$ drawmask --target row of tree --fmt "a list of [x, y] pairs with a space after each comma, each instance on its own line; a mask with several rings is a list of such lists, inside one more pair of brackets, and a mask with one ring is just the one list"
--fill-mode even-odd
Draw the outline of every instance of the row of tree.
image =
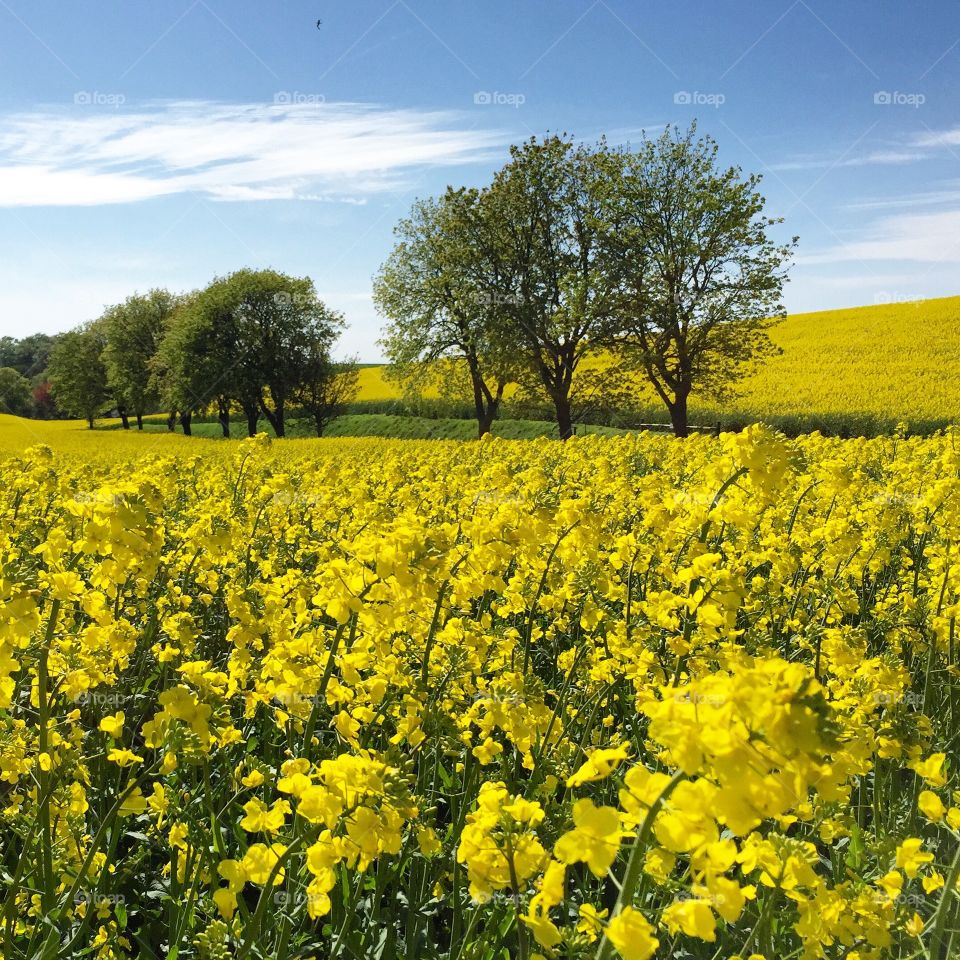
[[512, 149], [510, 160], [484, 189], [450, 188], [439, 198], [419, 201], [396, 228], [397, 244], [374, 281], [375, 302], [388, 321], [383, 343], [395, 376], [413, 390], [437, 380], [442, 389], [467, 389], [474, 403], [480, 436], [489, 430], [510, 383], [519, 383], [522, 395], [545, 395], [552, 402], [561, 438], [571, 436], [577, 404], [627, 404], [644, 379], [668, 409], [677, 436], [688, 432], [688, 400], [693, 393], [726, 400], [750, 365], [775, 351], [766, 331], [784, 315], [781, 298], [787, 263], [796, 240], [777, 244], [768, 233], [780, 221], [765, 216], [758, 178], [719, 166], [715, 142], [697, 136], [695, 126], [684, 133], [671, 129], [633, 149], [578, 145], [565, 135], [531, 140]]
[[274, 271], [245, 269], [215, 280], [202, 290], [179, 296], [158, 288], [108, 308], [101, 317], [59, 336], [50, 353], [47, 371], [58, 406], [68, 414], [86, 418], [91, 428], [104, 409], [116, 409], [125, 430], [133, 419], [142, 430], [144, 415], [161, 410], [169, 411], [168, 427], [172, 430], [177, 420], [189, 435], [194, 414], [215, 411], [225, 437], [230, 435], [231, 413], [241, 411], [251, 437], [265, 417], [278, 437], [285, 437], [288, 412], [294, 406], [312, 419], [318, 436], [355, 393], [358, 379], [356, 363], [335, 363], [331, 352], [345, 323], [341, 315], [323, 305], [309, 279], [293, 277]]

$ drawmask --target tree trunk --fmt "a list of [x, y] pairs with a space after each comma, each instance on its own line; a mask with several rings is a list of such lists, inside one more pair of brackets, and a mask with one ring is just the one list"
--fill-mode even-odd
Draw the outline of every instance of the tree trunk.
[[314, 418], [317, 438], [322, 437], [325, 424], [325, 418], [320, 413], [316, 413]]
[[180, 422], [185, 436], [192, 436], [192, 415], [189, 411], [180, 413]]
[[573, 436], [573, 428], [570, 402], [568, 397], [554, 397], [554, 403], [560, 440], [566, 440]]
[[128, 415], [125, 410], [118, 410], [121, 419], [122, 425], [123, 430], [129, 430], [130, 427]]
[[222, 432], [224, 438], [229, 438], [230, 434], [229, 402], [218, 401], [218, 420], [220, 424]]
[[93, 430], [94, 428], [94, 417], [91, 413], [87, 418], [88, 422], [88, 429]]
[[143, 430], [143, 413], [138, 411], [136, 414], [137, 429], [141, 431]]
[[254, 437], [258, 431], [259, 415], [259, 411], [256, 404], [241, 404], [247, 420], [248, 437]]
[[674, 435], [679, 438], [687, 437], [689, 432], [688, 427], [687, 394], [676, 394], [672, 403], [668, 404]]
[[168, 414], [167, 428], [169, 432], [174, 432], [177, 417], [177, 413], [174, 409]]
[[490, 431], [492, 419], [484, 393], [484, 384], [480, 375], [476, 360], [468, 359], [471, 377], [475, 412], [475, 417], [478, 423], [478, 437], [481, 438]]
[[478, 435], [480, 439], [486, 434], [490, 433], [492, 429], [492, 424], [497, 415], [499, 404], [498, 400], [492, 400], [478, 412]]
[[261, 403], [263, 412], [274, 431], [276, 437], [281, 438], [285, 437], [284, 408], [282, 403], [277, 404], [275, 410], [271, 411], [265, 403]]

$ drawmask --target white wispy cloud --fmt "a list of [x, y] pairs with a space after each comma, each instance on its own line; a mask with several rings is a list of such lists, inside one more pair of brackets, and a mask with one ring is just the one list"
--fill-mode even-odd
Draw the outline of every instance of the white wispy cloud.
[[932, 264], [960, 264], [960, 207], [930, 212], [902, 214], [883, 217], [870, 224], [865, 237], [840, 243], [825, 249], [798, 257], [796, 262], [808, 264], [829, 264], [844, 261], [899, 261]]
[[925, 151], [918, 149], [892, 149], [888, 150], [875, 150], [858, 155], [841, 159], [826, 157], [814, 157], [802, 158], [771, 164], [770, 169], [777, 171], [833, 169], [868, 166], [883, 166], [908, 164], [927, 159], [928, 155]]
[[770, 169], [777, 171], [807, 170], [872, 166], [895, 166], [913, 164], [941, 157], [946, 153], [953, 153], [953, 147], [960, 147], [960, 127], [943, 130], [928, 129], [901, 137], [898, 142], [883, 147], [860, 150], [848, 156], [843, 155], [809, 154], [796, 156], [770, 165]]
[[372, 194], [404, 186], [418, 168], [469, 163], [494, 155], [506, 143], [506, 135], [494, 130], [470, 129], [449, 112], [396, 110], [362, 104], [301, 102], [291, 93], [289, 102], [270, 104], [230, 104], [201, 101], [164, 102], [105, 110], [82, 105], [0, 115], [0, 206], [92, 205], [131, 202], [191, 192], [222, 201], [297, 199], [359, 201]]
[[956, 127], [952, 129], [940, 131], [935, 131], [931, 130], [917, 136], [914, 141], [919, 146], [930, 148], [947, 148], [955, 146], [960, 146], [960, 127]]

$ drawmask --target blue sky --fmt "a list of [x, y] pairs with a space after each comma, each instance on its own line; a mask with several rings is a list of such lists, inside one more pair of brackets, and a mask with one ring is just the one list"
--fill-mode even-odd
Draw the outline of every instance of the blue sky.
[[416, 197], [438, 193], [448, 183], [482, 184], [503, 161], [509, 144], [549, 130], [626, 142], [693, 119], [718, 140], [724, 161], [763, 174], [769, 213], [786, 218], [782, 234], [801, 237], [786, 304], [793, 311], [960, 294], [960, 5], [942, 0], [907, 5], [901, 0], [792, 0], [641, 3], [624, 0], [286, 0], [272, 4], [261, 0], [0, 0], [0, 335], [62, 330], [99, 314], [104, 305], [155, 285], [184, 291], [240, 266], [267, 266], [312, 277], [325, 300], [345, 313], [351, 326], [340, 349], [375, 360], [380, 322], [370, 300], [370, 278], [391, 247], [393, 225]]

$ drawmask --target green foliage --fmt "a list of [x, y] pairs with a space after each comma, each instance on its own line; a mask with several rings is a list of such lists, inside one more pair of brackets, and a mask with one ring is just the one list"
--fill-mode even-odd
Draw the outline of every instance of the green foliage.
[[506, 280], [479, 191], [449, 188], [439, 200], [417, 201], [410, 215], [396, 226], [397, 245], [374, 281], [374, 302], [389, 321], [382, 342], [391, 363], [391, 373], [412, 396], [432, 387], [445, 395], [471, 396], [480, 436], [489, 431], [508, 383], [517, 378], [518, 368], [515, 346], [507, 335]]
[[32, 403], [31, 382], [13, 367], [0, 367], [0, 411], [20, 416], [26, 415], [29, 411]]
[[[636, 151], [581, 145], [562, 135], [512, 146], [510, 159], [484, 190], [449, 189], [439, 200], [419, 202], [397, 228], [398, 244], [376, 278], [375, 302], [390, 322], [384, 342], [395, 378], [411, 389], [437, 388], [445, 398], [473, 395], [481, 435], [500, 407], [508, 379], [518, 381], [523, 402], [551, 402], [561, 438], [571, 436], [574, 421], [635, 404], [638, 369], [667, 407], [677, 434], [687, 433], [687, 397], [727, 398], [749, 365], [775, 352], [765, 330], [783, 314], [780, 299], [790, 245], [776, 245], [766, 232], [779, 222], [764, 216], [758, 178], [718, 167], [716, 144], [691, 128], [685, 135], [669, 129], [658, 140], [645, 140]], [[615, 360], [601, 369], [583, 362], [603, 349]]]
[[94, 420], [108, 402], [110, 396], [107, 385], [107, 370], [102, 358], [105, 342], [103, 327], [96, 323], [89, 323], [63, 334], [59, 338], [51, 354], [48, 369], [56, 402], [66, 413], [85, 418], [92, 430]]
[[177, 304], [177, 298], [166, 290], [154, 289], [144, 295], [133, 295], [121, 304], [108, 308], [102, 318], [106, 342], [103, 354], [110, 389], [120, 409], [134, 413], [140, 421], [144, 413], [156, 408], [160, 402], [156, 379], [152, 378], [150, 364], [169, 318]]
[[716, 143], [709, 137], [697, 139], [695, 125], [684, 134], [669, 128], [656, 140], [645, 140], [637, 152], [619, 151], [605, 153], [606, 176], [602, 180], [603, 269], [616, 296], [618, 357], [642, 370], [668, 409], [677, 434], [687, 432], [687, 399], [693, 393], [719, 401], [731, 398], [733, 386], [755, 362], [776, 352], [766, 330], [785, 315], [781, 301], [784, 267], [793, 245], [777, 245], [767, 236], [768, 230], [781, 222], [765, 216], [758, 175], [744, 178], [738, 168], [720, 169]]
[[[296, 395], [309, 398], [311, 382], [328, 373], [330, 349], [343, 326], [343, 319], [320, 302], [311, 281], [268, 270], [257, 271], [245, 269], [213, 281], [207, 288], [186, 298], [174, 312], [153, 365], [165, 401], [171, 408], [193, 412], [216, 405], [224, 432], [228, 434], [231, 405], [239, 405], [247, 417], [249, 432], [256, 433], [258, 417], [263, 414], [278, 437], [285, 434], [286, 409]], [[324, 392], [318, 388], [314, 397], [318, 409]]]
[[36, 378], [45, 370], [58, 337], [41, 333], [37, 333], [21, 339], [17, 339], [8, 336], [0, 338], [0, 367], [11, 367], [29, 380]]

